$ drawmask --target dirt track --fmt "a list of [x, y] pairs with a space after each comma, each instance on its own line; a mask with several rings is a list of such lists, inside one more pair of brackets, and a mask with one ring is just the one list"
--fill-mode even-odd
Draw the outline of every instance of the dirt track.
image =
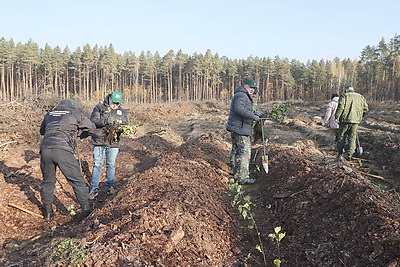
[[[182, 103], [173, 105], [139, 106], [128, 109], [132, 118], [142, 121], [142, 125], [134, 136], [124, 137], [117, 167], [117, 195], [110, 197], [103, 193], [93, 202], [94, 212], [82, 223], [69, 215], [68, 207], [76, 204], [72, 191], [61, 174], [56, 192], [56, 219], [48, 224], [40, 218], [8, 205], [12, 203], [40, 215], [40, 173], [37, 129], [42, 118], [27, 109], [22, 113], [20, 105], [15, 105], [9, 115], [15, 119], [10, 128], [5, 116], [0, 117], [1, 136], [0, 175], [1, 204], [0, 239], [3, 248], [0, 263], [6, 266], [34, 266], [53, 265], [61, 260], [55, 253], [57, 246], [68, 237], [79, 240], [88, 251], [88, 266], [264, 266], [262, 254], [256, 250], [258, 240], [256, 231], [247, 228], [248, 223], [231, 204], [234, 194], [229, 188], [229, 168], [227, 164], [230, 147], [229, 135], [224, 129], [227, 116], [227, 107], [214, 103]], [[283, 122], [267, 121], [269, 143], [270, 171], [267, 175], [260, 167], [261, 144], [254, 143], [251, 170], [258, 183], [243, 188], [252, 198], [253, 209], [269, 267], [278, 255], [277, 247], [268, 236], [277, 225], [287, 234], [280, 246], [281, 266], [400, 266], [400, 196], [399, 105], [371, 106], [371, 111], [361, 126], [361, 141], [365, 151], [361, 159], [342, 163], [336, 161], [335, 152], [328, 149], [331, 137], [324, 127], [318, 125], [324, 109], [324, 103], [305, 104], [296, 102]], [[81, 140], [78, 146], [85, 176], [89, 180], [92, 163], [90, 140]], [[26, 129], [26, 124], [34, 126]]]

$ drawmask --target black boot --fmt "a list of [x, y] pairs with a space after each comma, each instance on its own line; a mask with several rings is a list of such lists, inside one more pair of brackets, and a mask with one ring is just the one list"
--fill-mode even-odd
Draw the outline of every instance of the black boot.
[[84, 220], [85, 219], [91, 214], [92, 210], [90, 207], [90, 204], [88, 203], [83, 203], [85, 204], [81, 204], [82, 214], [81, 220]]
[[54, 213], [52, 208], [52, 204], [51, 203], [49, 204], [43, 204], [43, 208], [44, 218], [46, 221], [50, 221], [54, 216]]

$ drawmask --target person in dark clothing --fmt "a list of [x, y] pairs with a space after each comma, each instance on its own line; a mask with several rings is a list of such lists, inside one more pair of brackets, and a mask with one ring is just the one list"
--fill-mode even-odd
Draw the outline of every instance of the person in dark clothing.
[[100, 180], [104, 158], [106, 158], [106, 180], [107, 194], [113, 194], [116, 192], [114, 187], [115, 169], [115, 163], [119, 151], [121, 131], [119, 130], [119, 126], [128, 124], [127, 112], [121, 107], [122, 95], [119, 91], [115, 91], [106, 96], [103, 102], [96, 105], [93, 110], [90, 119], [95, 124], [98, 129], [98, 133], [92, 137], [94, 166], [93, 168], [90, 189], [89, 198], [94, 199], [98, 194]]
[[232, 168], [234, 180], [238, 180], [238, 184], [252, 184], [256, 182], [256, 178], [249, 178], [249, 168], [251, 153], [251, 145], [253, 133], [253, 121], [259, 121], [260, 117], [255, 112], [253, 106], [253, 101], [254, 91], [257, 87], [256, 82], [252, 79], [247, 79], [242, 88], [241, 86], [236, 88], [231, 103], [228, 121], [225, 129], [231, 132], [232, 144], [232, 148], [230, 156], [230, 164]]
[[82, 133], [82, 137], [95, 134], [96, 128], [95, 126], [89, 119], [76, 109], [76, 102], [72, 99], [67, 99], [61, 101], [56, 107], [45, 115], [40, 127], [40, 134], [45, 136], [40, 145], [40, 153], [41, 157], [40, 164], [43, 180], [41, 187], [41, 195], [43, 206], [44, 219], [48, 221], [52, 219], [54, 215], [52, 207], [56, 180], [56, 168], [59, 168], [73, 189], [76, 197], [82, 209], [82, 219], [86, 218], [92, 211], [89, 205], [88, 197], [88, 190], [78, 162], [74, 155], [74, 151], [76, 146], [76, 139], [78, 133]]

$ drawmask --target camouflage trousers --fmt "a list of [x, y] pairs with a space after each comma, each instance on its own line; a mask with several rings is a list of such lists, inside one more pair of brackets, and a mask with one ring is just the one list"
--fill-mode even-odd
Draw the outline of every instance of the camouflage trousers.
[[249, 178], [249, 167], [251, 155], [251, 136], [245, 136], [234, 133], [231, 133], [232, 143], [232, 149], [230, 155], [230, 164], [232, 168], [233, 172], [233, 179], [238, 180]]
[[358, 124], [352, 123], [342, 123], [339, 125], [339, 129], [337, 139], [338, 139], [337, 144], [338, 153], [340, 156], [345, 148], [345, 152], [350, 156], [352, 156], [355, 152], [357, 146], [356, 142], [358, 129]]

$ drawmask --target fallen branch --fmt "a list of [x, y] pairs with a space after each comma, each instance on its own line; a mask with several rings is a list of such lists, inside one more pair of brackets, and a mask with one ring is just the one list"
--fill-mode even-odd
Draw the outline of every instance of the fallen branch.
[[0, 144], [0, 147], [4, 146], [11, 143], [15, 143], [18, 141], [10, 141], [2, 144]]
[[352, 157], [353, 159], [358, 160], [370, 162], [374, 162], [371, 160], [369, 160], [361, 158], [356, 157]]
[[88, 245], [91, 245], [95, 243], [100, 237], [100, 235], [96, 236], [96, 237], [93, 241], [89, 241], [84, 244]]
[[384, 177], [376, 175], [375, 175], [368, 173], [360, 171], [358, 171], [359, 173], [370, 176], [376, 178], [380, 179], [385, 180]]
[[43, 216], [41, 215], [28, 210], [17, 205], [12, 203], [8, 203], [8, 205], [21, 210], [27, 213], [38, 217], [43, 218]]

